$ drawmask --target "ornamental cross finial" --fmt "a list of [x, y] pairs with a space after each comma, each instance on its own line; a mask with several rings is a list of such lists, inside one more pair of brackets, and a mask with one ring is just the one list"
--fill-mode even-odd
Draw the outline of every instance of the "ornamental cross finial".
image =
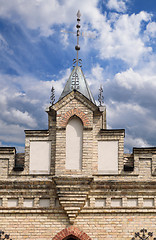
[[2, 231], [0, 229], [0, 240], [10, 239], [10, 240], [13, 240], [9, 238], [11, 237], [9, 236], [11, 235], [6, 234]]
[[73, 60], [73, 64], [76, 64], [77, 67], [80, 62], [80, 67], [81, 65], [82, 60], [78, 58], [78, 52], [80, 49], [79, 42], [80, 30], [79, 30], [81, 26], [80, 23], [80, 19], [81, 15], [80, 10], [78, 10], [77, 15], [77, 26], [76, 24], [77, 32], [77, 45], [75, 47], [76, 52], [77, 50], [77, 55], [76, 59]]
[[100, 106], [102, 106], [104, 102], [103, 90], [102, 86], [100, 86], [99, 91], [98, 99]]
[[53, 86], [52, 86], [51, 90], [51, 94], [50, 101], [51, 99], [50, 103], [52, 107], [53, 106], [55, 101], [55, 90]]
[[144, 228], [139, 231], [141, 232], [136, 232], [135, 234], [135, 238], [134, 236], [131, 240], [141, 239], [142, 240], [146, 240], [151, 239], [149, 238], [153, 236], [153, 232], [147, 232], [147, 229], [144, 229]]

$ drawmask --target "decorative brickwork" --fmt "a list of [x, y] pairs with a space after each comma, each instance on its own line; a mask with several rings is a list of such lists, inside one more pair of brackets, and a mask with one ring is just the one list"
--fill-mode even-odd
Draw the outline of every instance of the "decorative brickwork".
[[80, 111], [82, 110], [78, 108], [74, 108], [70, 110], [65, 113], [63, 117], [62, 115], [61, 123], [60, 126], [62, 127], [66, 127], [67, 124], [70, 118], [75, 115], [81, 119], [83, 123], [84, 127], [88, 127], [90, 124], [90, 122], [86, 114], [82, 111]]
[[69, 227], [64, 229], [55, 236], [52, 240], [64, 240], [69, 236], [78, 238], [80, 240], [91, 240], [91, 239], [87, 234], [82, 231], [81, 231], [77, 228], [73, 226], [71, 226]]
[[74, 221], [77, 216], [84, 206], [87, 198], [89, 194], [90, 188], [91, 190], [91, 185], [93, 178], [85, 177], [55, 177], [54, 179], [56, 186], [57, 194], [61, 205], [65, 211], [69, 219], [70, 223], [74, 223]]

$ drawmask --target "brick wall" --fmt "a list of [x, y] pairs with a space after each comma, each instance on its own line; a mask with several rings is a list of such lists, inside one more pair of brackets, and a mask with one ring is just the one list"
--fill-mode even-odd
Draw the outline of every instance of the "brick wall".
[[[122, 240], [130, 240], [134, 237], [134, 233], [139, 231], [143, 228], [154, 233], [154, 237], [156, 237], [156, 226], [155, 224], [156, 220], [156, 216], [151, 216], [151, 214], [139, 215], [141, 214], [125, 214], [121, 215], [111, 213], [113, 214], [98, 214], [93, 216], [92, 214], [88, 215], [84, 215], [80, 214], [76, 221], [74, 225], [75, 229], [78, 229], [78, 232], [85, 233], [88, 238], [82, 238], [82, 236], [68, 230], [66, 232], [80, 237], [80, 240], [88, 240], [86, 239], [99, 240], [103, 239], [110, 240], [115, 240], [113, 239]], [[71, 228], [64, 214], [45, 214], [41, 215], [33, 214], [11, 214], [13, 215], [5, 214], [1, 214], [0, 219], [1, 227], [6, 233], [10, 234], [10, 238], [14, 240], [53, 240], [60, 240], [64, 239], [59, 237], [58, 233], [64, 229], [69, 227]], [[58, 238], [54, 237], [57, 235]]]

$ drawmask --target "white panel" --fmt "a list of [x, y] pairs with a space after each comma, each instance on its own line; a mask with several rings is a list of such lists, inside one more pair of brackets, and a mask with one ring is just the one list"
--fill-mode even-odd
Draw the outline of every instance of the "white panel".
[[122, 199], [120, 198], [113, 198], [115, 199], [111, 199], [111, 206], [114, 207], [121, 207], [122, 205]]
[[8, 207], [17, 207], [18, 205], [18, 199], [8, 199]]
[[118, 172], [118, 141], [98, 141], [98, 171], [99, 173], [108, 174], [117, 174]]
[[2, 206], [2, 199], [0, 197], [0, 206]]
[[75, 170], [79, 170], [81, 169], [82, 161], [82, 151], [83, 133], [83, 127], [82, 123], [79, 118], [74, 117], [76, 118], [71, 119], [67, 125], [66, 130], [66, 169]]
[[48, 141], [33, 141], [31, 142], [30, 143], [30, 174], [49, 174], [50, 172], [50, 166], [51, 148], [51, 143]]
[[154, 199], [152, 198], [148, 198], [150, 199], [143, 199], [143, 206], [146, 207], [153, 207], [154, 205]]
[[50, 205], [50, 199], [40, 199], [39, 202], [39, 206], [42, 207], [49, 207]]
[[95, 207], [105, 207], [106, 205], [106, 199], [95, 199]]
[[136, 198], [131, 198], [127, 199], [127, 206], [130, 207], [137, 207], [138, 205], [138, 199]]
[[33, 207], [34, 203], [34, 199], [24, 199], [23, 204], [24, 207]]

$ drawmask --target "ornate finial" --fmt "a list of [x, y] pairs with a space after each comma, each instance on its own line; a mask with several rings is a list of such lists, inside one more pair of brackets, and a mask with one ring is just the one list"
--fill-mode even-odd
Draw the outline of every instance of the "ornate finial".
[[10, 240], [13, 240], [9, 238], [11, 237], [9, 236], [11, 235], [6, 234], [2, 231], [0, 229], [0, 240], [10, 239]]
[[103, 90], [102, 86], [100, 86], [99, 91], [98, 99], [100, 106], [102, 106], [104, 102]]
[[143, 228], [143, 229], [140, 230], [140, 233], [138, 232], [135, 233], [135, 238], [134, 236], [131, 240], [139, 239], [144, 240], [150, 239], [148, 238], [153, 236], [153, 232], [148, 232], [147, 234], [147, 230]]
[[77, 26], [76, 24], [77, 32], [77, 45], [75, 47], [76, 52], [77, 50], [77, 55], [76, 59], [73, 60], [73, 64], [76, 64], [77, 67], [80, 62], [81, 65], [82, 60], [78, 58], [78, 52], [80, 49], [79, 42], [80, 30], [79, 30], [81, 26], [80, 24], [80, 20], [81, 14], [79, 10], [78, 9], [77, 16]]
[[52, 85], [51, 92], [51, 98], [50, 96], [51, 101], [50, 102], [51, 106], [53, 106], [55, 101], [55, 90], [53, 86]]
[[76, 70], [72, 76], [72, 83], [71, 87], [72, 91], [73, 89], [77, 89], [78, 91], [79, 87], [79, 77], [77, 73], [77, 72]]

